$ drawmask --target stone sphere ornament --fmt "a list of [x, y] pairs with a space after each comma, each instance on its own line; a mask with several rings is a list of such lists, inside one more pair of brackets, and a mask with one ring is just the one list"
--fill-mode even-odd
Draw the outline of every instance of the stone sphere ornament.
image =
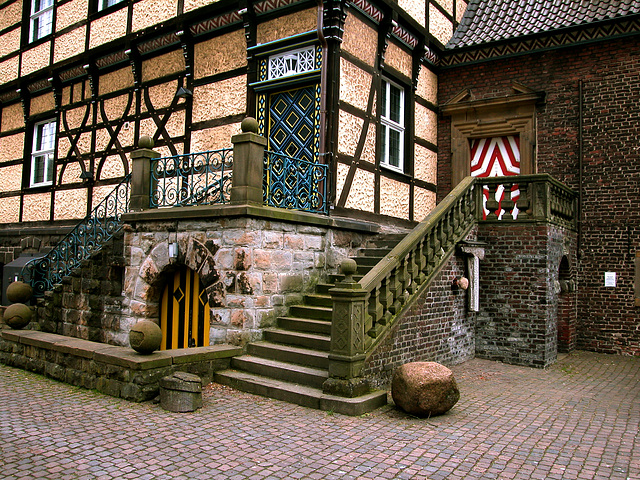
[[129, 333], [129, 340], [131, 348], [141, 354], [148, 355], [159, 349], [162, 341], [162, 332], [159, 326], [154, 322], [146, 320], [143, 320], [136, 323], [131, 329]]
[[14, 281], [7, 287], [6, 291], [7, 299], [12, 303], [26, 303], [32, 297], [33, 291], [32, 286], [22, 281]]
[[6, 308], [3, 316], [5, 324], [6, 324], [13, 329], [19, 330], [27, 326], [30, 322], [33, 315], [33, 312], [29, 306], [21, 303], [15, 303]]

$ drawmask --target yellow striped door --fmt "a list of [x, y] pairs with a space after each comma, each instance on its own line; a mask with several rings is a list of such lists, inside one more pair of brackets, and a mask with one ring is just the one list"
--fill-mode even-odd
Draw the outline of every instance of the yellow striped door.
[[202, 346], [209, 346], [210, 311], [206, 292], [200, 281], [199, 275], [190, 269], [186, 268], [175, 272], [169, 279], [163, 293], [160, 308], [160, 323], [163, 335], [161, 350]]

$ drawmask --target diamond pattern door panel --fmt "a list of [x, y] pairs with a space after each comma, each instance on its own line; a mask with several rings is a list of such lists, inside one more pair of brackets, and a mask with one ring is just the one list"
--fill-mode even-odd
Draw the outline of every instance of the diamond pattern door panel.
[[[483, 138], [470, 140], [471, 158], [471, 175], [475, 177], [489, 177], [518, 175], [520, 172], [520, 161], [519, 136], [502, 136], [504, 137]], [[520, 193], [517, 185], [513, 185], [511, 189], [511, 200], [517, 201]], [[501, 202], [504, 197], [504, 186], [500, 185], [496, 193], [496, 201]], [[486, 201], [488, 197], [488, 188], [485, 187], [484, 196], [484, 203], [486, 206]], [[489, 212], [484, 207], [484, 218]], [[499, 218], [501, 218], [503, 211], [499, 208]], [[514, 211], [514, 217], [517, 217], [517, 207]]]
[[315, 160], [314, 156], [315, 138], [315, 87], [305, 87], [293, 90], [271, 94], [269, 105], [269, 150], [282, 153], [288, 156], [303, 159], [311, 162]]

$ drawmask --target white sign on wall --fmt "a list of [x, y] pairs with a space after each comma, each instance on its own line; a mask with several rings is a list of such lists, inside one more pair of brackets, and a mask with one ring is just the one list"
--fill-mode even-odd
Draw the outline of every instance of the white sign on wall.
[[605, 279], [604, 277], [605, 283], [604, 287], [616, 287], [617, 285], [617, 276], [616, 272], [605, 272]]

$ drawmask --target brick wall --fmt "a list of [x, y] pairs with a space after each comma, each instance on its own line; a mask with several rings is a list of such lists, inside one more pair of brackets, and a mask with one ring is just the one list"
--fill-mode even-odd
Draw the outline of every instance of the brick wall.
[[[640, 136], [640, 68], [640, 49], [637, 37], [621, 39], [503, 59], [445, 70], [439, 76], [439, 103], [444, 104], [463, 89], [470, 89], [474, 100], [513, 94], [512, 82], [518, 82], [533, 90], [546, 92], [546, 101], [537, 108], [537, 173], [548, 173], [575, 189], [579, 189], [579, 81], [583, 81], [583, 225], [579, 246], [581, 255], [576, 266], [578, 317], [577, 330], [577, 347], [601, 352], [640, 355], [640, 308], [634, 307], [633, 290], [633, 259], [640, 246], [640, 151], [637, 140]], [[451, 173], [450, 120], [441, 116], [439, 122], [438, 195], [441, 200], [451, 187]], [[617, 272], [618, 287], [604, 287], [604, 272]]]

